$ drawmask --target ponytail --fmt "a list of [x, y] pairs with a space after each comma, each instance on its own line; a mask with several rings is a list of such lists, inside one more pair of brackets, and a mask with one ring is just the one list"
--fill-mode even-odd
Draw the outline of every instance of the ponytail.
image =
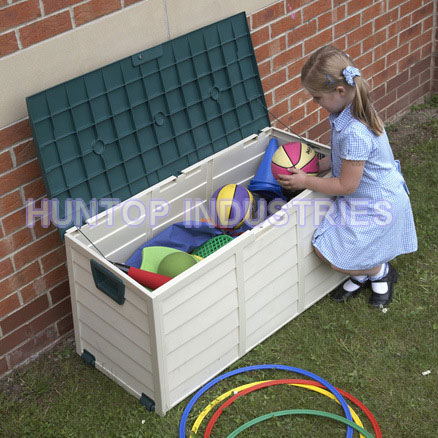
[[352, 104], [352, 112], [355, 117], [371, 129], [375, 134], [379, 136], [383, 133], [384, 127], [383, 122], [372, 105], [369, 93], [369, 88], [367, 82], [358, 75], [354, 79], [356, 92], [355, 93], [355, 97]]

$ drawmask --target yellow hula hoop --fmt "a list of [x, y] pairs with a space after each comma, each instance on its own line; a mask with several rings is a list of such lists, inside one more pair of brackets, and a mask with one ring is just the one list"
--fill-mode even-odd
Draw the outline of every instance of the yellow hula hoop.
[[[230, 390], [224, 393], [207, 405], [199, 415], [193, 425], [189, 438], [193, 438], [197, 436], [198, 431], [201, 424], [204, 419], [213, 408], [222, 401], [230, 396], [242, 391], [253, 386], [263, 383], [273, 381], [271, 380], [267, 380], [265, 381], [254, 382], [247, 384], [243, 385]], [[311, 385], [299, 384], [288, 384], [289, 386], [293, 386], [300, 387], [317, 392], [323, 395], [335, 400], [339, 404], [340, 404], [334, 395], [330, 392], [316, 386]], [[357, 425], [363, 428], [363, 424], [358, 416], [354, 410], [349, 406], [348, 406], [350, 410], [353, 420]], [[365, 438], [361, 433], [359, 438]]]

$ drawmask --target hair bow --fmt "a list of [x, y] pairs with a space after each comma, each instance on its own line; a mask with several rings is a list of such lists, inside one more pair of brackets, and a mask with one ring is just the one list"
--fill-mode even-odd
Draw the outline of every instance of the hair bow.
[[346, 81], [350, 86], [354, 86], [355, 85], [354, 81], [354, 77], [357, 76], [361, 76], [359, 69], [358, 69], [355, 67], [351, 66], [347, 66], [342, 72], [344, 77]]

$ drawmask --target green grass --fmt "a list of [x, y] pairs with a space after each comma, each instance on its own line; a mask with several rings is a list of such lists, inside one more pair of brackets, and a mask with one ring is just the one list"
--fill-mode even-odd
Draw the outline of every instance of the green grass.
[[[417, 127], [418, 132], [428, 129], [428, 136], [421, 135], [421, 140], [404, 145], [396, 151], [410, 190], [420, 247], [416, 253], [399, 257], [393, 262], [399, 273], [394, 300], [386, 313], [368, 307], [366, 294], [342, 306], [324, 298], [234, 364], [230, 369], [257, 364], [279, 363], [309, 370], [355, 396], [369, 408], [379, 422], [384, 437], [429, 438], [437, 435], [438, 389], [438, 217], [436, 209], [438, 204], [438, 138], [435, 126]], [[163, 418], [145, 410], [138, 401], [101, 373], [85, 365], [72, 349], [71, 343], [64, 343], [34, 362], [0, 381], [0, 436], [17, 437], [177, 437], [180, 418], [189, 398], [171, 410]], [[257, 391], [242, 398], [224, 412], [213, 430], [212, 437], [224, 437], [244, 422], [269, 412], [288, 409], [320, 409], [343, 415], [342, 410], [336, 403], [316, 393], [299, 388], [281, 386]], [[345, 425], [314, 417], [283, 417], [259, 424], [242, 433], [238, 437], [317, 437], [334, 438], [345, 436]], [[274, 371], [260, 371], [238, 375], [215, 386], [197, 403], [189, 422], [190, 427], [201, 408], [225, 391], [245, 383], [272, 378], [301, 378], [291, 373]], [[371, 425], [357, 408], [366, 429], [372, 433]], [[198, 435], [203, 436], [205, 421]], [[421, 373], [427, 370], [432, 372], [426, 376]]]

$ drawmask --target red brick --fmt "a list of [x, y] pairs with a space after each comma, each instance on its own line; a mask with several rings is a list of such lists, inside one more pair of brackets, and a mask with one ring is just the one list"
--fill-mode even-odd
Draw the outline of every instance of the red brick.
[[73, 320], [71, 315], [69, 315], [57, 322], [56, 326], [58, 331], [59, 335], [62, 336], [68, 333], [73, 330]]
[[313, 35], [317, 32], [317, 20], [311, 20], [311, 21], [300, 26], [292, 30], [288, 35], [288, 47], [303, 43], [301, 42]]
[[361, 21], [360, 20], [360, 14], [356, 14], [355, 16], [349, 17], [345, 20], [339, 23], [335, 24], [334, 28], [334, 32], [335, 38], [336, 38], [341, 35], [345, 35], [346, 34], [354, 29], [357, 29], [360, 25]]
[[259, 27], [263, 26], [283, 16], [285, 12], [284, 4], [283, 2], [279, 2], [275, 4], [266, 8], [259, 12], [252, 14], [252, 28], [255, 29]]
[[410, 50], [411, 52], [431, 42], [432, 40], [432, 30], [431, 30], [424, 33], [410, 41]]
[[416, 25], [410, 27], [406, 30], [401, 32], [399, 36], [399, 45], [401, 45], [407, 41], [416, 37], [421, 34], [421, 23], [417, 23]]
[[363, 10], [361, 13], [362, 24], [364, 24], [368, 22], [369, 21], [377, 19], [375, 18], [379, 16], [380, 16], [386, 12], [386, 8], [385, 7], [386, 3], [381, 1]]
[[314, 113], [304, 119], [299, 120], [294, 123], [291, 127], [291, 130], [296, 133], [300, 135], [304, 135], [305, 131], [312, 127], [319, 122], [319, 112], [314, 112]]
[[24, 206], [21, 197], [20, 192], [17, 190], [1, 197], [0, 198], [0, 218], [5, 217], [14, 211]]
[[425, 58], [431, 56], [432, 54], [433, 49], [433, 45], [431, 41], [430, 43], [422, 47], [421, 52], [421, 58]]
[[69, 11], [65, 11], [60, 13], [38, 21], [23, 27], [19, 31], [23, 49], [44, 40], [48, 39], [54, 36], [72, 29], [72, 24]]
[[401, 59], [405, 57], [409, 54], [409, 44], [406, 44], [387, 54], [387, 62], [386, 64], [388, 67], [394, 63], [396, 63]]
[[3, 278], [13, 273], [14, 270], [11, 259], [9, 258], [0, 261], [0, 278]]
[[286, 82], [279, 87], [274, 90], [274, 98], [276, 103], [278, 103], [285, 99], [289, 98], [291, 95], [301, 88], [301, 82], [299, 78], [296, 78], [296, 79]]
[[278, 55], [274, 57], [273, 62], [273, 67], [274, 71], [278, 70], [278, 69], [283, 67], [294, 62], [303, 56], [302, 51], [302, 46], [300, 45], [285, 51]]
[[286, 40], [285, 36], [281, 36], [281, 37], [271, 41], [255, 49], [255, 54], [258, 64], [266, 59], [272, 58], [275, 55], [285, 50], [286, 46]]
[[397, 36], [392, 37], [394, 38], [389, 39], [382, 44], [378, 45], [374, 50], [374, 58], [377, 59], [384, 58], [387, 54], [392, 52], [393, 51], [398, 47], [397, 42]]
[[38, 239], [51, 233], [56, 230], [59, 234], [59, 231], [54, 225], [50, 223], [49, 227], [46, 227], [42, 225], [41, 220], [37, 220], [34, 225], [33, 230], [36, 237]]
[[313, 3], [305, 7], [302, 12], [303, 16], [303, 22], [305, 22], [311, 19], [312, 18], [316, 17], [327, 11], [331, 9], [331, 2], [329, 2], [325, 0], [320, 0], [315, 3]]
[[[39, 199], [47, 196], [47, 193], [42, 178], [39, 178], [34, 181], [30, 182], [30, 183], [23, 186], [24, 198], [26, 200], [30, 198], [33, 199]], [[38, 205], [38, 209], [40, 207], [39, 203]]]
[[[46, 15], [50, 14], [56, 11], [66, 8], [82, 1], [84, 0], [43, 0], [44, 10]], [[125, 4], [126, 4], [126, 0], [125, 0]]]
[[27, 329], [24, 325], [7, 336], [3, 336], [0, 340], [0, 357], [6, 354], [28, 339], [29, 335]]
[[365, 52], [373, 48], [382, 41], [386, 40], [386, 31], [385, 29], [373, 34], [373, 26], [371, 21], [363, 26], [360, 27], [356, 30], [348, 34], [348, 46], [351, 46], [363, 40], [363, 47]]
[[37, 160], [34, 160], [7, 173], [0, 176], [0, 186], [4, 192], [8, 192], [21, 186], [37, 178], [41, 175], [40, 169]]
[[415, 11], [412, 15], [411, 24], [414, 24], [423, 19], [433, 14], [434, 10], [434, 6], [432, 2], [428, 3], [430, 4], [427, 4], [423, 7]]
[[279, 71], [263, 79], [262, 78], [262, 83], [263, 89], [265, 93], [277, 87], [285, 82], [286, 78], [286, 71], [287, 70], [283, 69]]
[[125, 7], [127, 7], [134, 4], [139, 2], [143, 0], [125, 0]]
[[370, 78], [374, 76], [385, 69], [385, 61], [384, 59], [380, 59], [375, 62], [362, 69], [363, 75], [366, 78]]
[[306, 116], [309, 115], [315, 111], [319, 110], [320, 106], [320, 105], [316, 103], [312, 100], [309, 100], [305, 105], [305, 112]]
[[0, 34], [7, 30], [15, 27], [41, 16], [41, 13], [38, 0], [27, 0], [17, 4], [13, 4], [0, 10]]
[[[3, 359], [0, 359], [0, 377], [6, 373], [9, 369], [7, 362], [5, 358], [1, 358]], [[3, 0], [5, 1], [7, 0]]]
[[325, 134], [325, 133], [330, 132], [330, 124], [327, 118], [310, 129], [309, 128], [309, 132], [310, 138], [318, 138]]
[[332, 40], [332, 28], [330, 28], [325, 31], [319, 33], [305, 42], [305, 55], [309, 54], [313, 52], [320, 47], [330, 43]]
[[275, 22], [270, 25], [271, 31], [271, 38], [275, 38], [282, 34], [283, 34], [289, 31], [300, 24], [301, 24], [301, 21], [298, 21], [297, 17], [293, 18], [292, 17], [292, 16], [288, 14], [288, 15], [281, 19]]
[[297, 93], [293, 94], [290, 98], [290, 106], [291, 108], [295, 108], [306, 103], [309, 99], [310, 98], [310, 94], [306, 91], [302, 89]]
[[418, 9], [421, 8], [423, 1], [421, 0], [410, 0], [400, 5], [400, 16], [402, 17], [409, 14]]
[[369, 7], [370, 1], [368, 0], [350, 0], [347, 4], [347, 14], [348, 16], [352, 15], [360, 10], [365, 9], [368, 5]]
[[405, 70], [405, 71], [399, 74], [391, 79], [387, 81], [387, 88], [388, 92], [395, 90], [409, 79], [409, 74], [408, 70]]
[[388, 36], [389, 38], [395, 35], [398, 35], [410, 27], [410, 18], [408, 17], [404, 17], [400, 19], [395, 21], [387, 27], [388, 31]]
[[411, 67], [417, 63], [420, 59], [421, 50], [417, 50], [416, 52], [412, 53], [411, 53], [406, 57], [400, 60], [398, 64], [398, 67], [400, 72]]
[[15, 32], [11, 32], [0, 35], [0, 57], [2, 57], [14, 52], [18, 50], [19, 49], [18, 44], [16, 37]]
[[355, 62], [357, 66], [359, 69], [363, 69], [365, 68], [372, 63], [373, 58], [373, 54], [371, 50], [370, 52], [365, 53], [364, 55], [358, 58], [355, 58]]
[[91, 21], [97, 18], [108, 14], [117, 10], [121, 8], [120, 0], [91, 0], [73, 8], [75, 20], [76, 25], [79, 26], [86, 23]]
[[[430, 17], [425, 19], [422, 23], [422, 32], [424, 32], [429, 29], [431, 29], [434, 27], [434, 23], [433, 16]], [[437, 33], [436, 31], [435, 34]]]
[[15, 156], [16, 160], [16, 165], [19, 166], [23, 164], [28, 161], [32, 160], [36, 158], [36, 154], [33, 140], [30, 140], [23, 143], [14, 147], [13, 152]]
[[268, 60], [258, 65], [258, 67], [260, 78], [263, 78], [271, 74], [272, 73], [271, 66], [271, 62], [272, 61]]
[[376, 18], [374, 22], [374, 31], [376, 32], [381, 29], [388, 26], [390, 24], [397, 21], [399, 17], [398, 18], [399, 13], [399, 9], [394, 9], [381, 16]]
[[55, 232], [46, 236], [36, 241], [14, 254], [14, 260], [16, 268], [18, 269], [31, 261], [36, 259], [47, 253], [51, 249], [55, 248], [61, 244], [59, 233]]
[[397, 97], [400, 98], [404, 96], [414, 90], [420, 85], [419, 80], [419, 76], [415, 76], [415, 77], [406, 82], [399, 87], [397, 89]]
[[35, 262], [31, 264], [19, 271], [2, 280], [0, 283], [0, 299], [4, 297], [17, 290], [26, 284], [34, 281], [41, 273], [38, 263], [39, 262]]
[[[372, 35], [369, 37], [364, 39], [362, 44], [364, 52], [368, 52], [368, 50], [372, 50], [373, 49], [383, 41], [386, 41], [386, 29], [383, 29], [373, 35], [371, 32], [367, 35]], [[354, 37], [353, 36], [354, 32], [352, 32], [348, 37], [349, 39]]]
[[380, 112], [385, 108], [392, 104], [396, 99], [397, 95], [397, 94], [396, 90], [393, 90], [380, 99], [375, 101], [374, 105], [377, 111]]
[[426, 58], [415, 64], [410, 70], [410, 76], [411, 78], [422, 73], [422, 72], [430, 70], [431, 62], [430, 58]]
[[389, 0], [388, 6], [388, 10], [392, 10], [394, 8], [399, 8], [400, 4], [403, 0]]
[[20, 327], [34, 318], [49, 308], [49, 302], [46, 293], [33, 301], [22, 307], [18, 310], [10, 315], [0, 322], [1, 327], [4, 335], [9, 333]]
[[288, 76], [289, 78], [293, 78], [297, 76], [301, 76], [301, 72], [304, 65], [307, 60], [307, 58], [302, 58], [293, 63], [288, 66]]
[[271, 108], [273, 104], [273, 93], [271, 92], [267, 92], [269, 93], [265, 93], [265, 96], [266, 106], [271, 109]]
[[388, 68], [384, 69], [378, 73], [373, 76], [373, 86], [376, 87], [387, 81], [390, 77], [391, 78], [396, 75], [397, 71], [397, 67], [396, 64], [394, 64]]
[[46, 347], [55, 342], [58, 337], [58, 334], [55, 327], [49, 327], [48, 329], [41, 333], [35, 336], [27, 342], [14, 351], [10, 353], [9, 358], [11, 367], [15, 367], [24, 362], [32, 356], [42, 351]]
[[26, 226], [26, 210], [27, 209], [23, 208], [14, 213], [11, 214], [2, 219], [2, 222], [6, 235], [12, 234], [14, 232]]
[[8, 255], [32, 241], [32, 236], [29, 229], [25, 228], [11, 235], [5, 237], [0, 240], [0, 259]]
[[11, 169], [13, 165], [11, 155], [9, 151], [4, 151], [6, 152], [0, 153], [0, 174], [5, 172]]
[[53, 251], [46, 255], [41, 258], [41, 262], [44, 273], [49, 271], [55, 267], [66, 262], [66, 256], [65, 247], [63, 244], [57, 248]]
[[252, 41], [254, 47], [257, 47], [269, 41], [270, 37], [269, 30], [269, 26], [265, 26], [265, 27], [251, 33], [251, 37]]
[[71, 301], [67, 298], [48, 309], [48, 310], [29, 322], [29, 326], [32, 333], [38, 333], [42, 331], [67, 315], [71, 313]]
[[289, 106], [287, 101], [286, 100], [276, 105], [271, 107], [270, 109], [271, 115], [270, 113], [271, 122], [275, 120], [276, 117], [281, 119], [281, 117], [289, 112]]
[[396, 115], [400, 113], [408, 108], [410, 103], [409, 96], [405, 96], [401, 99], [396, 100], [392, 105], [390, 105], [386, 110], [387, 118], [391, 118]]
[[19, 307], [20, 303], [18, 297], [18, 296], [15, 292], [14, 294], [7, 297], [0, 301], [0, 318], [2, 318], [12, 312]]
[[30, 138], [32, 135], [28, 119], [18, 122], [6, 128], [0, 130], [0, 149], [6, 148], [26, 139]]
[[55, 304], [64, 299], [70, 296], [69, 282], [68, 281], [64, 281], [64, 282], [57, 286], [49, 292], [52, 300], [52, 303]]

